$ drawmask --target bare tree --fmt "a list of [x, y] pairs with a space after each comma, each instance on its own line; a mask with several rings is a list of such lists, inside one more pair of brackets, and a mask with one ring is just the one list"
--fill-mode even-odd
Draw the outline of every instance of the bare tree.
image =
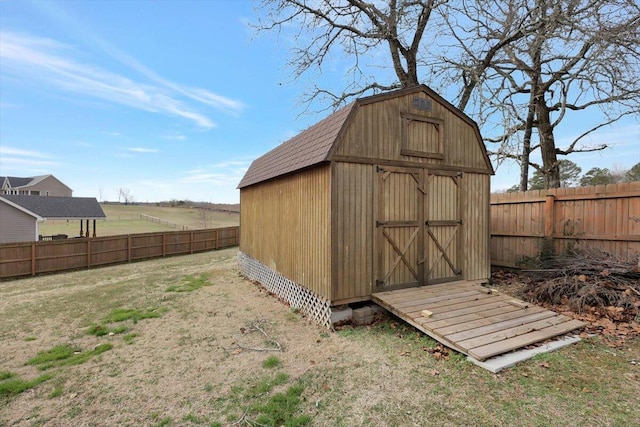
[[[419, 85], [418, 70], [421, 60], [421, 50], [424, 35], [434, 10], [448, 0], [392, 0], [369, 2], [362, 0], [263, 0], [259, 9], [263, 17], [256, 25], [259, 31], [279, 31], [296, 29], [293, 35], [295, 42], [289, 64], [296, 79], [312, 70], [321, 70], [332, 54], [343, 54], [353, 62], [348, 73], [352, 76], [352, 82], [339, 93], [315, 85], [303, 101], [309, 103], [320, 97], [329, 97], [332, 107], [336, 108], [352, 97], [356, 97], [371, 91], [376, 92]], [[383, 61], [380, 66], [392, 66], [397, 80], [385, 83], [379, 81], [361, 65], [362, 59], [383, 49], [388, 51], [387, 62]]]
[[118, 199], [119, 203], [123, 203], [126, 205], [133, 204], [134, 200], [134, 198], [131, 194], [130, 190], [128, 188], [120, 187], [118, 190]]
[[[560, 187], [559, 155], [606, 149], [606, 143], [590, 146], [578, 145], [586, 136], [601, 128], [617, 121], [626, 115], [640, 113], [640, 57], [639, 42], [640, 7], [632, 0], [530, 0], [526, 1], [478, 0], [474, 2], [459, 1], [442, 10], [455, 41], [459, 56], [443, 58], [443, 63], [447, 64], [450, 78], [459, 75], [462, 81], [458, 105], [463, 109], [473, 102], [472, 111], [483, 125], [499, 117], [502, 130], [486, 140], [500, 145], [495, 153], [498, 157], [515, 159], [521, 163], [521, 190], [527, 190], [529, 164], [544, 175], [546, 187]], [[601, 107], [604, 119], [598, 123], [580, 130], [580, 134], [564, 149], [556, 146], [555, 131], [569, 113]], [[542, 164], [531, 163], [529, 155], [540, 149]], [[535, 133], [538, 137], [538, 145], [531, 141]]]

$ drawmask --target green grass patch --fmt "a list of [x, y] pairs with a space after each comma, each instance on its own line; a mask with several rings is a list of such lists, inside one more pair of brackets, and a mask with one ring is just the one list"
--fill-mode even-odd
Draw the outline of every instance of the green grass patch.
[[74, 347], [68, 344], [61, 344], [63, 345], [58, 345], [48, 350], [39, 352], [36, 356], [30, 359], [27, 363], [29, 365], [41, 365], [67, 359], [73, 356], [78, 350]]
[[56, 386], [51, 392], [49, 395], [50, 400], [51, 399], [56, 398], [62, 395], [63, 391], [63, 387], [61, 386]]
[[32, 380], [28, 381], [23, 380], [11, 373], [8, 377], [6, 372], [3, 372], [4, 378], [0, 382], [0, 396], [17, 395], [38, 385], [52, 378], [52, 374], [43, 374]]
[[299, 415], [299, 409], [303, 401], [301, 396], [305, 388], [300, 383], [290, 387], [284, 393], [277, 393], [270, 397], [266, 403], [257, 405], [252, 408], [255, 413], [259, 415], [256, 420], [256, 424], [261, 425], [296, 427], [309, 425], [313, 419], [308, 415]]
[[275, 392], [275, 387], [285, 385], [289, 380], [288, 374], [280, 372], [273, 376], [263, 377], [247, 385], [232, 386], [230, 395], [215, 400], [216, 405], [222, 408], [227, 417], [226, 421], [221, 423], [214, 422], [210, 425], [232, 425], [236, 424], [256, 426], [281, 426], [296, 427], [308, 425], [312, 422], [312, 416], [302, 414], [304, 402], [302, 395], [304, 391], [304, 384], [300, 381], [281, 392]]
[[113, 328], [107, 326], [102, 324], [93, 324], [88, 328], [87, 334], [92, 335], [98, 336], [103, 336], [111, 334], [115, 335], [124, 333], [128, 330], [127, 326], [123, 325]]
[[173, 419], [170, 417], [166, 417], [164, 418], [156, 424], [155, 423], [154, 427], [165, 427], [170, 425], [173, 423]]
[[28, 342], [33, 341], [35, 341], [37, 338], [33, 336], [28, 336], [24, 338], [24, 341]]
[[101, 344], [92, 350], [88, 351], [79, 351], [71, 345], [66, 344], [57, 346], [49, 350], [39, 352], [36, 356], [29, 360], [26, 364], [36, 366], [41, 370], [46, 370], [54, 367], [78, 365], [84, 363], [90, 359], [113, 348], [112, 344]]
[[192, 414], [187, 414], [187, 415], [183, 417], [183, 421], [184, 421], [196, 424], [201, 424], [202, 422], [202, 420], [194, 415]]
[[0, 381], [1, 381], [14, 377], [15, 375], [14, 373], [7, 371], [0, 371]]
[[152, 318], [157, 318], [161, 317], [162, 313], [158, 310], [154, 308], [147, 310], [132, 309], [122, 308], [118, 308], [112, 310], [109, 315], [105, 319], [105, 323], [115, 323], [122, 322], [127, 320], [131, 320], [135, 323], [140, 320]]
[[209, 275], [202, 273], [198, 277], [190, 275], [186, 276], [182, 279], [180, 284], [168, 286], [165, 290], [167, 292], [191, 292], [201, 288], [204, 286], [211, 286], [211, 282], [209, 282]]
[[136, 333], [132, 333], [124, 336], [123, 337], [123, 341], [128, 345], [129, 345], [133, 344], [134, 340], [138, 335]]
[[265, 368], [272, 368], [280, 366], [282, 364], [280, 360], [277, 356], [273, 355], [272, 355], [263, 361], [262, 366]]

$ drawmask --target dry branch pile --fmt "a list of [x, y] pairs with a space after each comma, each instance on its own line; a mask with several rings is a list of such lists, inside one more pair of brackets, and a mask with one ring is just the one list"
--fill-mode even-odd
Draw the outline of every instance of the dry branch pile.
[[[586, 333], [601, 335], [608, 344], [615, 347], [623, 345], [626, 338], [640, 335], [639, 315], [640, 311], [640, 268], [636, 263], [621, 260], [600, 251], [591, 250], [571, 257], [557, 257], [547, 261], [546, 269], [526, 270], [518, 278], [524, 285], [521, 290], [521, 297], [571, 317], [587, 322], [590, 326], [586, 328]], [[500, 282], [514, 279], [510, 273], [500, 273], [493, 276]]]

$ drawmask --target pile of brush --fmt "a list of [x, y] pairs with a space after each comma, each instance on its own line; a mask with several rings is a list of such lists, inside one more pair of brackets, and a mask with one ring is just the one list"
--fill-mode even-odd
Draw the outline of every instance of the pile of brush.
[[556, 257], [546, 261], [545, 269], [523, 270], [526, 275], [524, 293], [530, 300], [584, 321], [590, 322], [591, 326], [586, 332], [602, 334], [610, 345], [617, 346], [622, 345], [627, 337], [640, 335], [639, 315], [640, 311], [640, 265], [632, 261], [622, 260], [602, 251], [592, 250], [568, 257]]

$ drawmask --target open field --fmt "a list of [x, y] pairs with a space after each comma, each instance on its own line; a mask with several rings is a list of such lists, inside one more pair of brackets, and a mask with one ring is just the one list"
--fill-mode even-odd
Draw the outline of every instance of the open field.
[[307, 425], [328, 426], [499, 425], [518, 426], [545, 425], [621, 426], [636, 425], [640, 415], [640, 341], [631, 339], [624, 348], [612, 350], [594, 339], [542, 356], [495, 376], [471, 364], [458, 354], [435, 351], [436, 343], [392, 318], [382, 319], [371, 327], [345, 327], [333, 333], [313, 325], [255, 285], [239, 277], [235, 263], [236, 249], [218, 251], [0, 283], [0, 426], [72, 425], [147, 426]]
[[[235, 213], [198, 209], [187, 207], [168, 207], [149, 205], [131, 205], [101, 204], [107, 217], [107, 221], [97, 221], [97, 235], [101, 236], [165, 231], [180, 230], [185, 226], [191, 229], [213, 228], [239, 225], [239, 214]], [[79, 235], [80, 225], [79, 221], [54, 221], [46, 221], [39, 226], [39, 234], [43, 235], [66, 234], [71, 237]], [[161, 219], [163, 223], [154, 222], [140, 218], [141, 214]], [[167, 225], [164, 221], [177, 225]], [[93, 229], [91, 224], [91, 233]]]

